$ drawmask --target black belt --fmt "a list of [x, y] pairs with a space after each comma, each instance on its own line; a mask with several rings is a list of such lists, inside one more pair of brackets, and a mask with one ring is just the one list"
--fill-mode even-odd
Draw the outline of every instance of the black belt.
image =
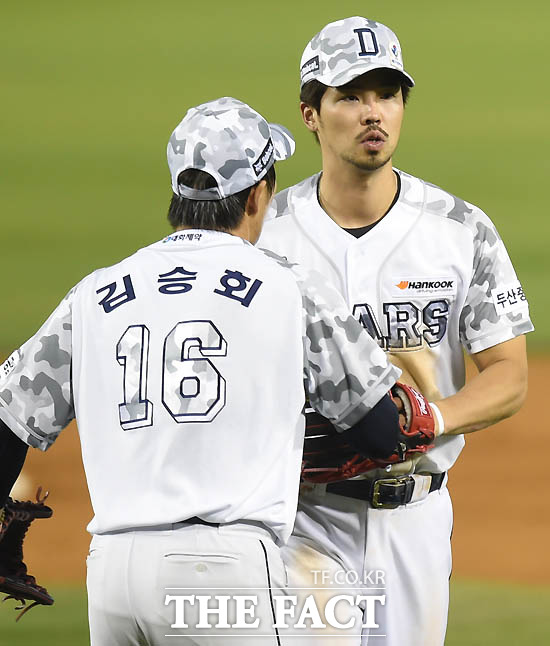
[[[327, 484], [326, 493], [332, 493], [369, 502], [374, 508], [387, 508], [392, 509], [411, 502], [415, 486], [415, 480], [411, 475], [371, 480], [367, 479], [357, 480], [349, 480]], [[441, 489], [446, 473], [442, 473], [426, 474], [432, 476], [429, 493]]]

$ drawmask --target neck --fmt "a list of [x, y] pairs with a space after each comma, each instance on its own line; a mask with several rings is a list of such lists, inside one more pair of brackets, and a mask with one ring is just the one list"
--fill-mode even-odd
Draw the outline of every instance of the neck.
[[375, 223], [384, 216], [394, 199], [397, 188], [397, 181], [390, 161], [378, 170], [367, 172], [348, 165], [345, 172], [340, 168], [337, 173], [328, 168], [324, 167], [319, 186], [319, 194], [321, 206], [334, 221], [343, 228], [356, 228]]

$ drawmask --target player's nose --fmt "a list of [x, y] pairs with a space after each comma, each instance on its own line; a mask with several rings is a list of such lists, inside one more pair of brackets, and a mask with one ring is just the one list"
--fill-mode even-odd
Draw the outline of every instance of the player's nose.
[[374, 93], [366, 93], [363, 97], [361, 115], [361, 124], [379, 123], [381, 119], [381, 115], [380, 106], [377, 95]]

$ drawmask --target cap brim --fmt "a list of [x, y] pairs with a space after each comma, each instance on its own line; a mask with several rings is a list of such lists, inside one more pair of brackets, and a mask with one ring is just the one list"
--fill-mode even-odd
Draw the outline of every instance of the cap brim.
[[274, 158], [279, 161], [287, 159], [292, 156], [295, 150], [295, 142], [290, 131], [280, 124], [268, 123], [270, 130], [274, 148]]
[[321, 77], [317, 79], [328, 86], [339, 87], [348, 83], [360, 76], [379, 69], [386, 69], [397, 72], [403, 76], [406, 83], [409, 87], [414, 87], [415, 83], [412, 77], [405, 71], [397, 68], [385, 65], [372, 65], [367, 68], [363, 67], [350, 67], [346, 74], [341, 74], [332, 78], [333, 82], [329, 83]]
[[[404, 77], [406, 82], [409, 87], [414, 87], [415, 85], [414, 79], [406, 72], [403, 70], [399, 70]], [[389, 68], [387, 69], [391, 69], [393, 68]]]
[[351, 67], [343, 72], [336, 75], [318, 75], [301, 84], [301, 88], [311, 80], [316, 80], [325, 85], [332, 87], [340, 87], [349, 83], [360, 76], [379, 69], [388, 69], [399, 73], [403, 76], [406, 83], [409, 87], [414, 87], [415, 83], [413, 78], [408, 73], [403, 70], [385, 65], [369, 65], [368, 67], [364, 66]]

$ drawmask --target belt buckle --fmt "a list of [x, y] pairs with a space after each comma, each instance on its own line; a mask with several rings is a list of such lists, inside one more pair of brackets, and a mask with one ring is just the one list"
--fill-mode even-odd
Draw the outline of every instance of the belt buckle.
[[379, 500], [381, 495], [380, 488], [382, 486], [395, 486], [395, 487], [404, 485], [408, 476], [395, 478], [378, 479], [373, 482], [372, 506], [376, 508], [389, 509], [395, 509], [400, 506], [400, 503], [384, 503]]

